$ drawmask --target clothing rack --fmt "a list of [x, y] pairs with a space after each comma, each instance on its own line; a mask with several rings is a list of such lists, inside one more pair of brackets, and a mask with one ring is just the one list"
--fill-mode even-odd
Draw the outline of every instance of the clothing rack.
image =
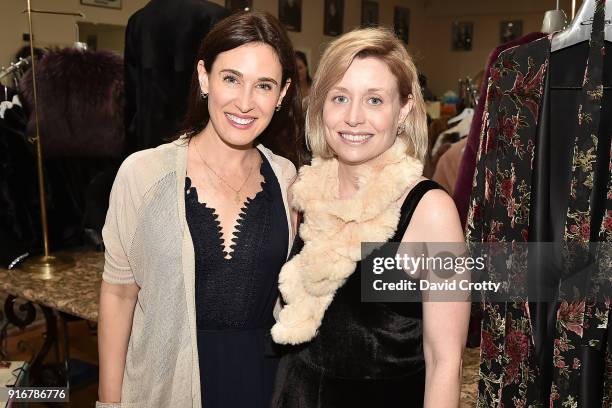
[[1, 79], [9, 75], [14, 74], [23, 69], [25, 66], [30, 64], [31, 60], [31, 56], [29, 56], [25, 58], [20, 58], [20, 60], [19, 61], [15, 63], [11, 63], [9, 67], [7, 68], [3, 68], [0, 72], [0, 79]]
[[45, 190], [45, 177], [43, 163], [43, 156], [40, 138], [37, 91], [36, 80], [36, 58], [34, 58], [34, 39], [33, 32], [32, 14], [37, 13], [57, 15], [63, 15], [84, 17], [83, 13], [51, 11], [43, 10], [34, 10], [31, 5], [31, 0], [26, 0], [27, 9], [22, 13], [27, 13], [28, 26], [29, 30], [29, 41], [31, 60], [32, 83], [33, 99], [33, 111], [35, 119], [35, 137], [34, 141], [36, 148], [36, 157], [39, 193], [41, 220], [41, 227], [42, 231], [44, 255], [28, 259], [22, 266], [26, 271], [32, 272], [37, 279], [46, 280], [59, 279], [58, 272], [73, 265], [74, 261], [72, 258], [59, 255], [51, 255], [50, 250], [47, 217], [46, 199]]
[[[82, 18], [86, 18], [85, 14], [81, 12], [71, 12], [57, 11], [47, 10], [31, 9], [29, 10], [27, 9], [22, 11], [22, 15], [25, 13], [43, 14], [78, 17]], [[75, 41], [78, 46], [85, 48], [79, 41], [79, 27], [77, 22], [75, 20], [75, 34], [76, 38]]]
[[[13, 63], [7, 68], [3, 68], [0, 71], [0, 80], [6, 77], [11, 76], [13, 88], [19, 93], [19, 84], [20, 80], [26, 69], [31, 63], [31, 56], [29, 56], [25, 58], [20, 58], [19, 62]], [[0, 100], [4, 101], [8, 100], [8, 88], [6, 85], [2, 85], [3, 91], [1, 96], [0, 94]]]
[[475, 85], [470, 77], [460, 78], [458, 82], [458, 94], [465, 108], [474, 108], [477, 106], [479, 89]]

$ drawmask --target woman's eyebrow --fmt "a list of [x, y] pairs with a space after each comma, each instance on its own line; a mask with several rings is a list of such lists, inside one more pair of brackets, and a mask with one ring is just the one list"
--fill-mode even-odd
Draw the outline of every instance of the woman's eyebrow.
[[338, 86], [335, 86], [330, 89], [331, 90], [339, 91], [341, 92], [350, 93], [350, 91], [346, 88]]
[[[236, 70], [232, 69], [223, 69], [218, 72], [222, 73], [227, 72], [227, 73], [231, 73], [241, 78], [244, 77], [242, 73]], [[272, 78], [266, 77], [261, 77], [257, 79], [259, 80], [257, 81], [265, 81], [270, 82], [278, 86], [278, 82]]]
[[277, 81], [271, 78], [267, 77], [262, 77], [257, 80], [266, 82], [272, 82], [273, 84], [278, 85]]
[[[338, 91], [348, 93], [350, 93], [350, 91], [346, 88], [339, 86], [335, 86], [330, 89], [332, 91]], [[367, 93], [376, 92], [388, 92], [383, 88], [368, 88], [366, 91]]]
[[231, 73], [239, 77], [243, 77], [243, 74], [241, 72], [231, 69], [223, 69], [218, 72], [222, 73], [227, 72], [227, 73]]

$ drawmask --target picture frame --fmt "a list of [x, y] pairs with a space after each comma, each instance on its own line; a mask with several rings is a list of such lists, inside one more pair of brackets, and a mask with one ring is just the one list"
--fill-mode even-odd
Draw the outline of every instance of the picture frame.
[[515, 40], [519, 38], [523, 35], [523, 20], [513, 20], [511, 21], [502, 21], [500, 24], [500, 43], [506, 43]]
[[361, 21], [361, 27], [377, 27], [379, 24], [379, 6], [376, 1], [362, 0]]
[[80, 4], [88, 6], [108, 8], [117, 9], [121, 9], [122, 7], [122, 1], [120, 0], [80, 0]]
[[279, 20], [284, 26], [288, 31], [301, 32], [302, 10], [302, 0], [279, 0], [278, 5], [279, 5], [278, 12]]
[[253, 6], [253, 1], [251, 0], [225, 0], [225, 8], [229, 10], [233, 13], [238, 11], [242, 11], [246, 9], [252, 10]]
[[455, 21], [452, 26], [452, 34], [451, 49], [454, 51], [472, 51], [473, 42], [474, 22], [467, 22]]
[[325, 0], [324, 13], [324, 35], [331, 36], [340, 36], [343, 32], [344, 3], [344, 0]]
[[409, 44], [410, 22], [410, 10], [407, 8], [399, 6], [394, 6], [394, 31], [397, 37], [405, 44]]

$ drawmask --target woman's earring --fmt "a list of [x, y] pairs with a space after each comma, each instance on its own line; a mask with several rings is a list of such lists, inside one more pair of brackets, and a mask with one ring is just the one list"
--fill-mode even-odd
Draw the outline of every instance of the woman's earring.
[[208, 97], [208, 93], [206, 93], [203, 91], [201, 91], [201, 93], [202, 99], [206, 99]]
[[403, 132], [404, 134], [405, 129], [405, 125], [403, 123], [398, 125], [397, 133], [396, 133], [398, 136], [402, 134]]
[[277, 112], [280, 111], [281, 107], [280, 103], [279, 105], [277, 105], [275, 109]]

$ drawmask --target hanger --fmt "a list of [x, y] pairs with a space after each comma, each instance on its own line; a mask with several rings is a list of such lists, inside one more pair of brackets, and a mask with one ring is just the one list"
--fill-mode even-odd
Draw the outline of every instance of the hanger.
[[[551, 46], [551, 53], [560, 50], [590, 39], [592, 23], [595, 12], [596, 0], [585, 0], [582, 5], [573, 21], [571, 22], [570, 26], [563, 31], [553, 36]], [[607, 1], [605, 8], [605, 41], [612, 41], [612, 1]]]
[[566, 27], [567, 23], [567, 17], [564, 11], [560, 9], [559, 4], [559, 0], [556, 0], [556, 10], [550, 10], [545, 13], [542, 25], [541, 32], [545, 33], [550, 34], [554, 32], [562, 30]]
[[465, 108], [460, 114], [448, 120], [447, 124], [452, 124], [456, 122], [460, 122], [464, 119], [468, 117], [473, 117], [474, 113], [474, 109], [470, 108]]
[[466, 116], [455, 126], [442, 132], [441, 135], [453, 133], [459, 133], [460, 137], [463, 137], [469, 134], [469, 132], [473, 118], [473, 112], [472, 115]]

